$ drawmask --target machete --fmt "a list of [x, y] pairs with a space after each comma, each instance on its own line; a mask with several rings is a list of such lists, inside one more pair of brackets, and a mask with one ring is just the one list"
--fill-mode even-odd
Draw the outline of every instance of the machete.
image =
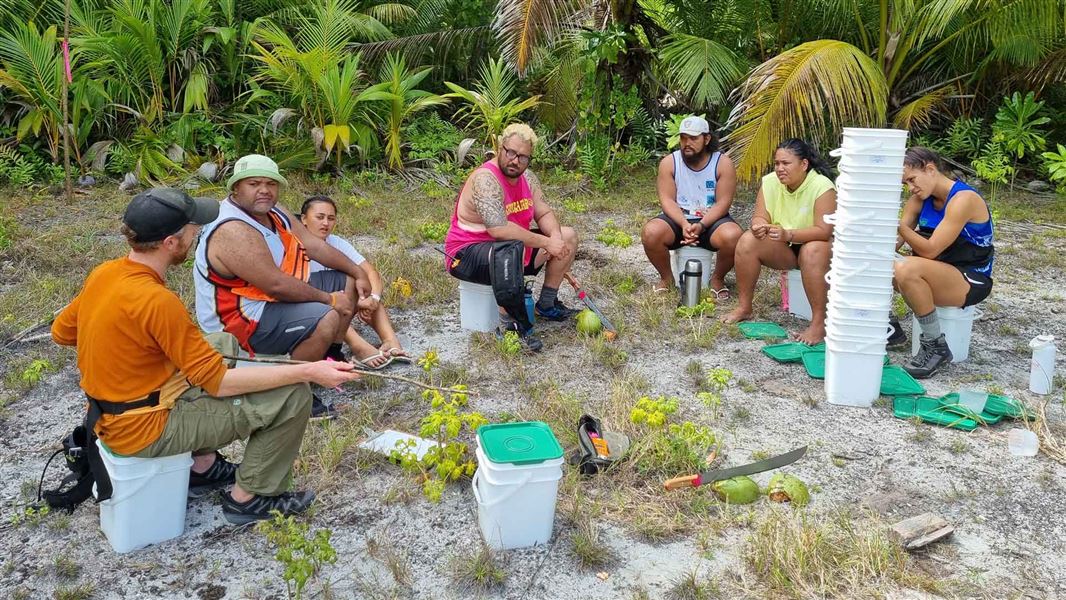
[[567, 272], [563, 276], [577, 292], [580, 300], [593, 312], [599, 317], [605, 330], [604, 336], [609, 342], [617, 337], [617, 330], [583, 289], [582, 289], [577, 281], [571, 273]]
[[704, 471], [697, 475], [690, 475], [673, 478], [664, 482], [665, 489], [670, 490], [686, 487], [697, 487], [701, 485], [742, 475], [749, 475], [782, 467], [797, 461], [806, 453], [807, 445], [783, 454], [740, 466], [722, 469]]

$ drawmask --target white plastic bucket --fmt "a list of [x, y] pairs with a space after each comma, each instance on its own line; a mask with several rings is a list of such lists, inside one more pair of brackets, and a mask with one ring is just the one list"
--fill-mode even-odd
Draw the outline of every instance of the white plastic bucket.
[[855, 320], [870, 322], [883, 322], [887, 324], [891, 310], [891, 306], [877, 307], [868, 307], [850, 306], [841, 302], [831, 302], [828, 306], [827, 319], [833, 319], [834, 321]]
[[841, 291], [862, 294], [868, 289], [874, 291], [892, 292], [892, 274], [871, 274], [860, 271], [842, 271], [838, 269], [832, 269], [825, 275], [825, 281], [831, 286], [845, 285]]
[[803, 319], [810, 320], [812, 317], [812, 310], [803, 285], [801, 271], [797, 269], [787, 271], [787, 285], [786, 290], [788, 302], [788, 312], [793, 315]]
[[862, 158], [850, 158], [846, 160], [841, 160], [839, 167], [840, 175], [847, 175], [851, 179], [862, 184], [889, 185], [903, 185], [903, 156], [898, 158], [892, 157], [886, 157], [880, 163], [871, 161], [870, 164], [864, 164]]
[[[945, 337], [953, 358], [952, 363], [958, 363], [967, 360], [971, 341], [973, 320], [981, 316], [981, 311], [975, 305], [964, 308], [948, 307], [936, 307], [937, 316], [941, 330]], [[915, 314], [912, 318], [912, 357], [918, 353], [920, 346], [920, 327]]]
[[714, 252], [703, 248], [690, 246], [684, 246], [678, 249], [670, 251], [671, 266], [674, 282], [680, 286], [679, 282], [680, 274], [683, 272], [686, 261], [692, 259], [699, 260], [702, 264], [701, 284], [703, 289], [708, 289], [710, 278], [714, 268]]
[[500, 550], [519, 548], [549, 543], [552, 533], [559, 480], [562, 475], [562, 458], [529, 465], [519, 465], [495, 463], [487, 459], [479, 445], [475, 451], [479, 466], [472, 480], [471, 487], [478, 506], [478, 517], [479, 525], [486, 543], [491, 549]]
[[837, 405], [857, 407], [870, 407], [879, 396], [883, 364], [884, 349], [877, 353], [860, 353], [836, 350], [831, 347], [827, 340], [825, 363], [825, 388], [828, 402]]
[[860, 233], [868, 233], [876, 235], [889, 235], [896, 236], [899, 220], [896, 214], [886, 212], [882, 215], [878, 215], [871, 211], [860, 211], [838, 210], [837, 212], [824, 215], [823, 219], [826, 224], [834, 225], [836, 231]]
[[190, 470], [193, 463], [191, 453], [155, 458], [142, 458], [115, 456], [97, 439], [103, 463], [111, 479], [113, 491], [111, 498], [100, 503], [100, 526], [114, 550], [120, 554], [180, 536], [184, 531]]
[[827, 314], [827, 332], [831, 329], [836, 333], [850, 336], [877, 339], [888, 329], [888, 318], [886, 314], [883, 318], [872, 318], [872, 316], [864, 318], [854, 318], [842, 316], [838, 310], [831, 314]]
[[873, 149], [880, 149], [899, 152], [905, 151], [908, 131], [903, 129], [844, 127], [842, 133], [842, 148], [845, 152], [866, 151]]
[[867, 192], [893, 192], [901, 196], [903, 189], [903, 185], [900, 177], [888, 182], [880, 183], [870, 180], [863, 174], [847, 171], [839, 174], [835, 182], [838, 188], [845, 188], [850, 191]]
[[829, 286], [829, 303], [841, 302], [850, 307], [866, 307], [891, 306], [893, 292], [891, 288], [885, 289], [863, 288], [853, 285], [849, 286], [842, 283], [838, 283]]
[[483, 285], [460, 280], [459, 285], [460, 307], [460, 324], [462, 329], [481, 332], [492, 332], [499, 326], [499, 311], [491, 285]]

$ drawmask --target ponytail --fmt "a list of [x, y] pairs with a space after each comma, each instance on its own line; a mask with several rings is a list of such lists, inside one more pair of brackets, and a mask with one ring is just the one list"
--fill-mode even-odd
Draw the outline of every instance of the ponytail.
[[833, 172], [826, 161], [820, 156], [810, 143], [798, 138], [791, 138], [780, 143], [777, 149], [786, 149], [801, 159], [807, 160], [809, 164], [808, 172], [813, 170], [830, 179], [834, 178]]

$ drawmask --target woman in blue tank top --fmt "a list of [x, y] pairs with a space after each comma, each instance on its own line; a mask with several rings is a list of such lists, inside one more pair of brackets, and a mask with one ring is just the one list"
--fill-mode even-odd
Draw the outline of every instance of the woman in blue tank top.
[[[952, 357], [936, 315], [936, 307], [967, 307], [983, 301], [991, 291], [994, 256], [992, 216], [987, 204], [974, 188], [943, 174], [943, 161], [934, 151], [916, 146], [905, 153], [903, 180], [911, 194], [904, 207], [898, 231], [902, 241], [911, 248], [913, 255], [895, 263], [894, 284], [916, 316], [921, 330], [921, 349], [905, 368], [916, 378], [929, 377], [951, 361]], [[893, 323], [894, 333], [889, 345], [898, 346], [907, 341], [897, 323]]]

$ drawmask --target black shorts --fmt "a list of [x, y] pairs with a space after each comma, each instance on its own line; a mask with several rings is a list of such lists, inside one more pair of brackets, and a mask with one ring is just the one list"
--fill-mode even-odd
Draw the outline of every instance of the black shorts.
[[962, 308], [978, 304], [987, 298], [991, 291], [993, 284], [993, 279], [984, 274], [972, 269], [959, 269], [965, 279], [970, 286], [965, 298]]
[[[289, 354], [314, 332], [320, 320], [333, 309], [330, 305], [317, 302], [290, 303], [282, 302], [267, 302], [256, 328], [248, 342], [253, 351], [259, 354], [269, 354], [278, 355]], [[348, 275], [334, 270], [325, 270], [311, 273], [308, 284], [317, 289], [328, 292], [344, 291]]]
[[[713, 251], [717, 251], [717, 248], [712, 245], [710, 239], [717, 228], [726, 223], [735, 223], [735, 220], [728, 214], [714, 222], [710, 227], [705, 227], [698, 238], [696, 246]], [[683, 233], [681, 226], [664, 213], [661, 213], [654, 218], [660, 219], [667, 223], [671, 228], [674, 234], [674, 241], [669, 247], [670, 250], [675, 250], [682, 247]], [[695, 220], [690, 221], [691, 224], [697, 221]]]
[[[483, 285], [491, 285], [490, 274], [489, 252], [493, 246], [494, 242], [483, 242], [469, 245], [459, 250], [453, 258], [458, 260], [459, 264], [449, 270], [451, 275], [461, 280]], [[538, 274], [544, 265], [535, 266], [539, 248], [533, 248], [529, 264], [525, 266], [523, 275], [534, 276]]]

